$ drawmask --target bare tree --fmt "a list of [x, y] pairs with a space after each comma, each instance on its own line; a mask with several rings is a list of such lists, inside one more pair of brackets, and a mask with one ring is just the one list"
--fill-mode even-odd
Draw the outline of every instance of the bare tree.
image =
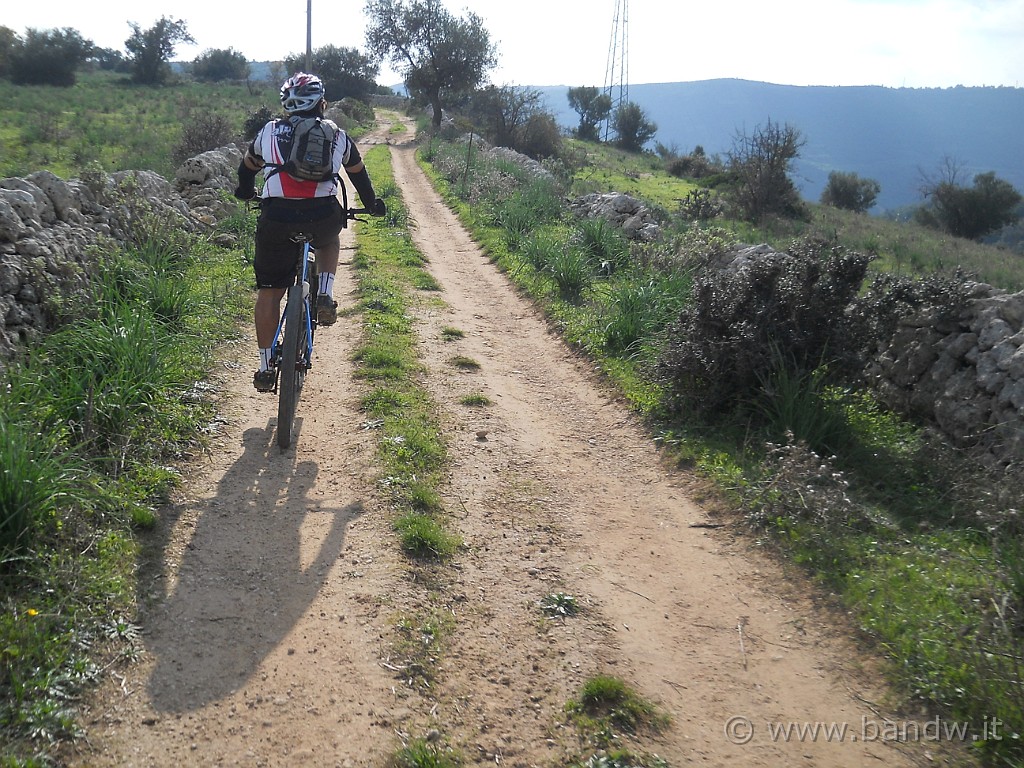
[[801, 214], [801, 201], [795, 186], [789, 176], [792, 162], [797, 158], [806, 141], [798, 129], [788, 124], [780, 125], [769, 120], [765, 126], [757, 126], [750, 135], [738, 133], [734, 138], [733, 149], [727, 154], [730, 169], [736, 180], [731, 197], [744, 216], [751, 221], [758, 221], [769, 215], [795, 216]]

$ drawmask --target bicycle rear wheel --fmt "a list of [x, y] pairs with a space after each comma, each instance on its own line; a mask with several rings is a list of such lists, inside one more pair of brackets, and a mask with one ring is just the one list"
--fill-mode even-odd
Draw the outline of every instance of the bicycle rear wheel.
[[280, 367], [279, 400], [277, 434], [278, 445], [283, 449], [290, 447], [296, 407], [306, 372], [307, 328], [307, 306], [303, 296], [303, 285], [294, 285], [289, 289], [285, 314], [285, 324]]

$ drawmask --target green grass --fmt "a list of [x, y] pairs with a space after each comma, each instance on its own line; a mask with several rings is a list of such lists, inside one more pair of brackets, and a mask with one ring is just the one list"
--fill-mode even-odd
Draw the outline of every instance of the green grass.
[[569, 721], [576, 729], [583, 747], [589, 750], [591, 755], [588, 759], [581, 758], [572, 765], [602, 766], [609, 765], [661, 767], [666, 764], [654, 754], [627, 749], [627, 745], [636, 744], [665, 730], [670, 722], [669, 717], [656, 706], [638, 694], [622, 678], [606, 675], [596, 675], [585, 682], [576, 697], [566, 703], [565, 708]]
[[476, 360], [467, 356], [457, 355], [449, 358], [449, 364], [458, 369], [470, 371], [475, 371], [481, 369], [481, 364]]
[[261, 106], [277, 104], [276, 88], [268, 84], [251, 93], [247, 85], [185, 82], [161, 88], [150, 88], [132, 85], [124, 75], [102, 72], [80, 73], [77, 84], [68, 88], [16, 86], [0, 79], [0, 98], [6, 106], [0, 117], [0, 176], [24, 176], [44, 168], [63, 178], [79, 177], [90, 167], [99, 167], [108, 172], [130, 169], [151, 170], [173, 179], [173, 153], [182, 136], [182, 127], [193, 116], [213, 110], [236, 126], [240, 137], [246, 117]]
[[459, 403], [468, 407], [481, 407], [490, 405], [493, 402], [487, 396], [479, 393], [473, 393], [460, 398]]
[[415, 379], [422, 366], [416, 353], [416, 339], [410, 316], [417, 286], [423, 286], [424, 262], [411, 240], [400, 192], [393, 182], [386, 147], [367, 152], [366, 163], [378, 190], [384, 194], [391, 217], [361, 224], [357, 236], [356, 266], [365, 339], [356, 353], [356, 376], [369, 382], [375, 387], [363, 397], [363, 408], [370, 415], [382, 419], [379, 450], [382, 466], [382, 483], [388, 490], [396, 509], [393, 525], [403, 551], [415, 560], [450, 561], [461, 545], [461, 538], [446, 529], [446, 518], [438, 489], [447, 463], [447, 448], [437, 420], [436, 407]]
[[465, 332], [460, 329], [448, 326], [442, 329], [441, 333], [443, 341], [455, 341], [465, 337]]
[[395, 752], [388, 761], [389, 768], [456, 768], [464, 763], [457, 754], [451, 750], [430, 742], [425, 739], [415, 739], [406, 746]]

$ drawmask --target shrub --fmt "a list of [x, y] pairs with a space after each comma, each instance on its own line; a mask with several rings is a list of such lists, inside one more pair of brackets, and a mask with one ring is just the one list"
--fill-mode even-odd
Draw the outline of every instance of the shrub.
[[250, 113], [245, 120], [242, 132], [243, 141], [250, 142], [254, 139], [256, 134], [264, 125], [275, 117], [275, 115], [270, 108], [264, 105]]
[[246, 56], [230, 47], [226, 49], [211, 49], [205, 51], [193, 61], [191, 71], [194, 78], [201, 81], [244, 80], [249, 74], [250, 68]]
[[881, 188], [876, 180], [860, 178], [856, 173], [846, 173], [833, 170], [829, 175], [827, 184], [820, 198], [821, 204], [862, 213], [874, 206]]
[[630, 258], [629, 242], [620, 230], [603, 217], [581, 219], [570, 239], [570, 244], [577, 249], [594, 264], [600, 266], [602, 272], [609, 274], [614, 271], [628, 266]]
[[201, 112], [191, 116], [183, 125], [181, 139], [172, 152], [172, 157], [175, 163], [179, 164], [189, 158], [207, 151], [221, 147], [231, 143], [235, 140], [237, 132], [232, 123], [228, 118], [221, 114], [206, 112]]
[[552, 259], [548, 262], [547, 272], [553, 279], [558, 287], [559, 295], [564, 299], [571, 302], [576, 302], [580, 300], [584, 291], [590, 286], [593, 280], [593, 275], [591, 265], [585, 254], [573, 248], [567, 248], [555, 252]]
[[844, 372], [862, 367], [856, 357], [859, 345], [850, 345], [851, 327], [846, 311], [862, 284], [870, 258], [825, 242], [809, 242], [792, 246], [788, 253], [770, 253], [735, 271], [706, 270], [695, 280], [691, 300], [669, 332], [669, 341], [658, 367], [666, 381], [672, 408], [691, 407], [708, 414], [726, 412], [750, 401], [777, 368], [780, 355], [793, 372], [813, 371], [825, 363], [835, 363], [835, 370]]
[[703, 221], [715, 218], [723, 214], [724, 207], [720, 201], [713, 196], [709, 189], [693, 189], [688, 192], [685, 198], [680, 201], [679, 211], [681, 216], [690, 221]]

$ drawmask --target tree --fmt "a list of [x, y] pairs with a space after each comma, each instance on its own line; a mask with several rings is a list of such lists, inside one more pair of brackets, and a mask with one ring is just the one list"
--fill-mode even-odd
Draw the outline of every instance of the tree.
[[495, 145], [504, 146], [538, 159], [558, 154], [561, 138], [554, 116], [544, 108], [544, 97], [540, 91], [530, 88], [523, 88], [506, 85], [500, 88], [493, 86], [475, 92], [470, 100], [469, 115], [488, 141]]
[[5, 78], [9, 75], [10, 67], [10, 59], [14, 51], [21, 42], [21, 38], [11, 29], [5, 26], [0, 26], [0, 78]]
[[[376, 79], [379, 74], [379, 67], [372, 59], [355, 48], [327, 45], [312, 51], [311, 61], [313, 72], [323, 79], [328, 100], [337, 102], [347, 97], [367, 103], [376, 89]], [[289, 72], [301, 71], [305, 66], [305, 54], [291, 54], [284, 62]]]
[[616, 144], [621, 148], [630, 152], [640, 152], [645, 144], [654, 136], [657, 130], [657, 125], [649, 120], [645, 112], [636, 103], [628, 102], [618, 108], [614, 113], [612, 126], [617, 135]]
[[863, 213], [875, 205], [877, 197], [880, 192], [881, 188], [878, 182], [872, 179], [861, 178], [855, 173], [832, 171], [829, 175], [828, 182], [821, 195], [820, 202], [825, 205]]
[[438, 0], [366, 0], [365, 13], [368, 21], [366, 33], [367, 44], [371, 54], [381, 58], [388, 57], [403, 73], [406, 86], [414, 98], [430, 105], [433, 111], [432, 121], [435, 128], [441, 125], [443, 107], [470, 93], [484, 81], [486, 72], [497, 64], [497, 53], [479, 16], [471, 11], [461, 18], [451, 15]]
[[245, 80], [249, 74], [249, 62], [243, 54], [230, 48], [226, 49], [209, 49], [205, 51], [192, 62], [192, 75], [195, 79], [203, 81]]
[[134, 32], [125, 42], [125, 46], [132, 60], [132, 77], [135, 82], [147, 85], [160, 85], [166, 82], [170, 69], [168, 63], [176, 45], [180, 43], [195, 43], [188, 31], [185, 21], [162, 18], [147, 30], [142, 30], [135, 22], [129, 22]]
[[611, 97], [605, 93], [601, 93], [598, 88], [591, 86], [583, 86], [569, 89], [568, 94], [569, 105], [580, 116], [580, 121], [575, 133], [577, 138], [588, 141], [598, 141], [600, 137], [598, 127], [601, 123], [607, 119], [611, 111], [612, 105]]
[[1015, 223], [1020, 217], [1016, 210], [1022, 201], [1022, 196], [1010, 183], [997, 177], [994, 172], [980, 173], [973, 178], [973, 187], [962, 187], [958, 182], [960, 166], [954, 161], [946, 157], [939, 180], [926, 180], [921, 192], [929, 201], [929, 205], [919, 211], [916, 217], [920, 222], [943, 230], [954, 236], [970, 239], [978, 239], [1006, 225]]
[[124, 72], [128, 71], [125, 57], [121, 52], [114, 49], [104, 48], [94, 48], [89, 60], [95, 62], [101, 70]]
[[92, 53], [93, 43], [82, 38], [76, 30], [68, 28], [41, 31], [29, 28], [22, 42], [13, 47], [10, 57], [10, 70], [12, 82], [19, 84], [45, 84], [65, 87], [74, 85], [76, 81], [76, 71]]
[[747, 219], [756, 222], [769, 215], [797, 216], [802, 214], [799, 195], [788, 174], [792, 163], [798, 157], [805, 140], [800, 131], [789, 124], [782, 126], [769, 120], [765, 127], [757, 126], [751, 135], [737, 134], [734, 138], [733, 148], [728, 154], [729, 168], [735, 180], [735, 185], [731, 191], [733, 201]]

